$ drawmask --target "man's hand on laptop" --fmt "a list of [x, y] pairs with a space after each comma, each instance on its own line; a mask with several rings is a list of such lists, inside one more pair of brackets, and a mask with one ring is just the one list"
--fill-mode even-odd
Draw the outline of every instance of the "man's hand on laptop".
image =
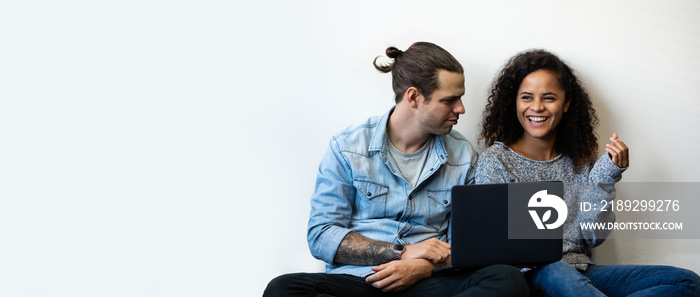
[[424, 241], [406, 246], [405, 250], [401, 256], [401, 260], [410, 259], [425, 259], [434, 263], [441, 263], [448, 259], [451, 253], [451, 247], [449, 243], [434, 238], [432, 238]]

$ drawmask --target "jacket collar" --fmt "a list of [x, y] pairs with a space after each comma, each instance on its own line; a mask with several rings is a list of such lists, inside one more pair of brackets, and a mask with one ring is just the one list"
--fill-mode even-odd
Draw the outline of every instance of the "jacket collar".
[[385, 144], [385, 139], [387, 134], [386, 132], [388, 120], [390, 116], [393, 112], [395, 108], [395, 106], [382, 116], [377, 124], [374, 128], [372, 132], [372, 137], [370, 142], [369, 151], [386, 151]]
[[[378, 151], [384, 153], [388, 150], [385, 146], [385, 139], [387, 134], [386, 132], [388, 120], [390, 116], [393, 112], [395, 108], [395, 106], [382, 116], [377, 124], [374, 128], [372, 132], [372, 137], [370, 142], [369, 151]], [[435, 141], [433, 142], [433, 146], [432, 151], [436, 153], [441, 158], [444, 163], [447, 155], [443, 138], [444, 136], [435, 135]]]

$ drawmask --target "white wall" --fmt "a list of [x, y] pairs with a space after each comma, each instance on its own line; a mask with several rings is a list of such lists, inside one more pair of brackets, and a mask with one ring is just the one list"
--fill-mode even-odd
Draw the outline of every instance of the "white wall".
[[[4, 1], [0, 8], [0, 296], [259, 296], [270, 278], [286, 272], [322, 270], [322, 264], [311, 257], [306, 246], [305, 231], [316, 168], [331, 134], [364, 118], [384, 113], [393, 103], [389, 76], [375, 71], [370, 62], [391, 44], [405, 50], [413, 41], [433, 41], [450, 51], [466, 67], [466, 114], [456, 128], [474, 142], [490, 82], [505, 60], [520, 50], [541, 46], [557, 53], [577, 70], [588, 88], [601, 119], [600, 139], [616, 131], [631, 147], [631, 166], [623, 181], [673, 181], [700, 182], [700, 140], [697, 136], [700, 86], [700, 2], [693, 1], [463, 1], [146, 1]], [[605, 243], [596, 256], [601, 263], [646, 263], [679, 265], [700, 272], [700, 240], [615, 241]]]

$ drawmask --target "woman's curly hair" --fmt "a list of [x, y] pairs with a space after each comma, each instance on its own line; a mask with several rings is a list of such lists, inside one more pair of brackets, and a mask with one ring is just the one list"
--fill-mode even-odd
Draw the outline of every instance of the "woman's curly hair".
[[557, 151], [570, 157], [573, 161], [575, 170], [579, 171], [585, 163], [594, 158], [597, 153], [597, 138], [593, 130], [598, 123], [598, 119], [588, 95], [571, 69], [554, 54], [545, 50], [537, 49], [520, 53], [510, 59], [494, 82], [484, 113], [481, 133], [479, 138], [484, 140], [487, 146], [491, 146], [495, 141], [499, 141], [509, 146], [515, 143], [525, 131], [518, 120], [516, 110], [516, 98], [521, 83], [528, 74], [538, 70], [548, 70], [555, 74], [565, 94], [566, 100], [571, 102], [568, 111], [564, 115], [557, 129], [557, 136], [555, 142], [555, 147]]

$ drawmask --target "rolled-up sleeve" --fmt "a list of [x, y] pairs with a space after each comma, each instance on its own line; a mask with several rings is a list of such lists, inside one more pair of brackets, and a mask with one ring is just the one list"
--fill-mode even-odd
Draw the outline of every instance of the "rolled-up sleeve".
[[[607, 205], [612, 204], [616, 196], [615, 184], [621, 179], [621, 175], [628, 168], [618, 168], [611, 160], [608, 153], [605, 153], [594, 165], [589, 174], [589, 181], [585, 188], [584, 193], [581, 198], [581, 201], [600, 204], [604, 200]], [[612, 209], [605, 209], [598, 207], [591, 211], [581, 212], [578, 218], [579, 224], [601, 222], [606, 223], [615, 221], [615, 215]], [[588, 246], [595, 247], [603, 243], [612, 230], [608, 229], [581, 229], [582, 237], [586, 240]]]
[[313, 256], [328, 263], [332, 263], [339, 245], [343, 239], [350, 231], [349, 227], [351, 220], [355, 194], [355, 189], [352, 184], [352, 172], [348, 162], [342, 154], [336, 141], [332, 139], [319, 166], [314, 192], [311, 201], [311, 209], [307, 232], [307, 239], [310, 250]]

